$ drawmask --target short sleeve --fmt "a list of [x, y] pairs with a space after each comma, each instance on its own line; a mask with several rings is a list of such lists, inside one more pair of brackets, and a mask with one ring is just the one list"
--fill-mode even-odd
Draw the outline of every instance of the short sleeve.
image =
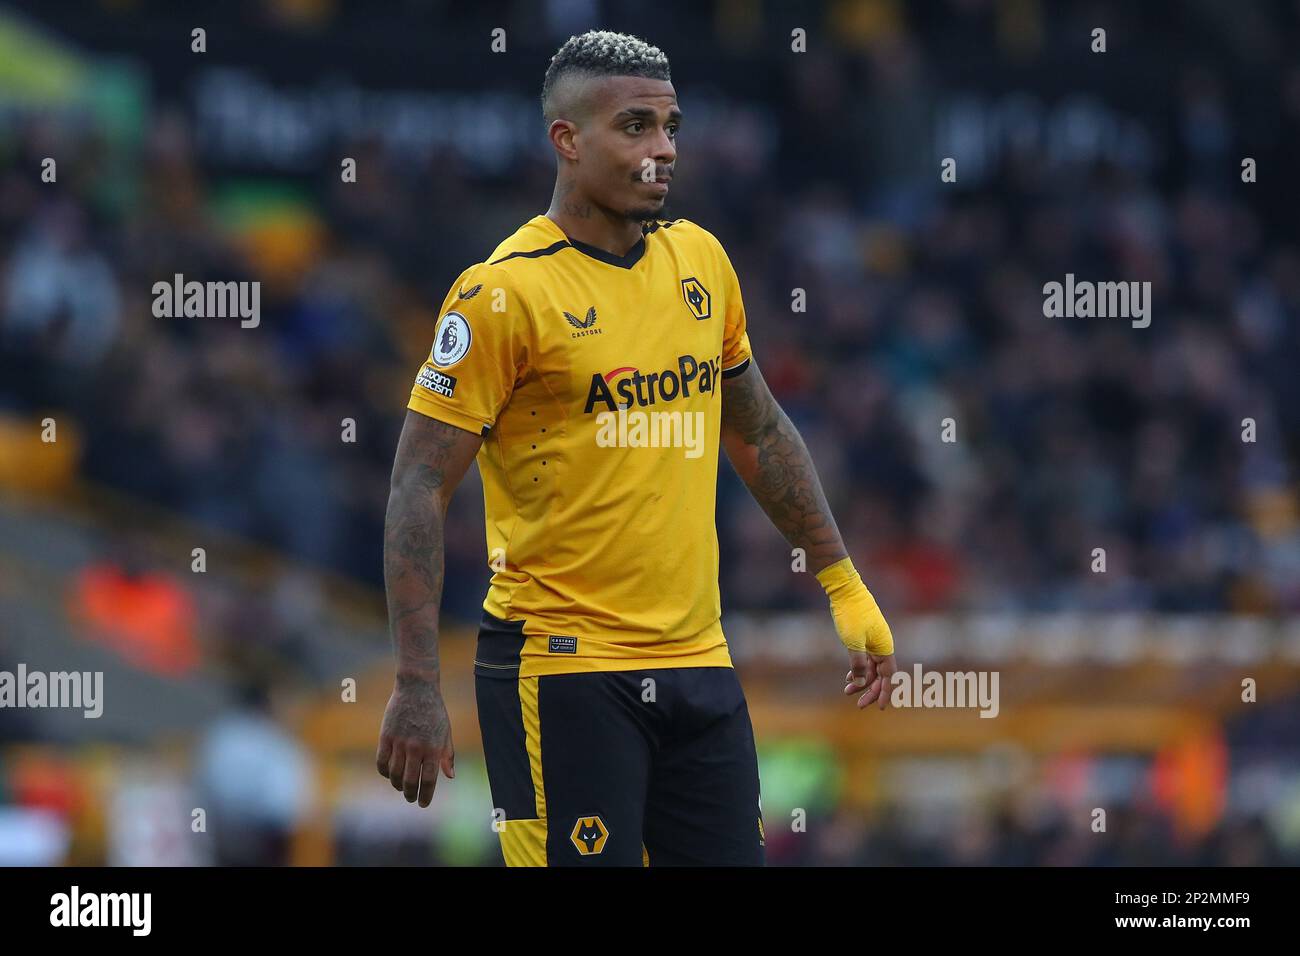
[[527, 358], [524, 309], [503, 269], [480, 263], [464, 272], [448, 293], [435, 326], [430, 351], [415, 380], [408, 404], [409, 409], [478, 434], [486, 433], [508, 401]]
[[726, 252], [719, 243], [718, 247], [722, 262], [725, 282], [724, 289], [725, 307], [722, 361], [722, 376], [726, 378], [743, 373], [751, 361], [751, 351], [747, 331], [746, 314], [738, 278]]

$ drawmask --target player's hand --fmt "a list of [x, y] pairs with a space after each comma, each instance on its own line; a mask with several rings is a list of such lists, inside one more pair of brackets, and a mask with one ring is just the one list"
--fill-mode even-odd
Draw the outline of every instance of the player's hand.
[[898, 671], [894, 654], [878, 656], [856, 651], [849, 651], [851, 668], [846, 675], [845, 695], [851, 695], [866, 690], [856, 703], [860, 710], [867, 707], [876, 700], [880, 710], [886, 709], [889, 704], [894, 674]]
[[432, 683], [415, 683], [396, 687], [390, 697], [382, 723], [376, 761], [379, 774], [387, 778], [395, 789], [402, 791], [408, 803], [418, 802], [421, 808], [430, 806], [440, 768], [448, 778], [454, 778], [454, 754], [449, 717], [437, 685]]

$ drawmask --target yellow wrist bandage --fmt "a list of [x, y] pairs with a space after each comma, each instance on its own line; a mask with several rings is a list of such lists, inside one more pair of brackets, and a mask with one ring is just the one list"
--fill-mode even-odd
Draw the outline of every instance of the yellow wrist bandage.
[[841, 641], [848, 650], [867, 652], [876, 656], [885, 656], [895, 653], [891, 630], [871, 593], [866, 587], [850, 558], [846, 557], [818, 572], [816, 576], [828, 595], [833, 620]]

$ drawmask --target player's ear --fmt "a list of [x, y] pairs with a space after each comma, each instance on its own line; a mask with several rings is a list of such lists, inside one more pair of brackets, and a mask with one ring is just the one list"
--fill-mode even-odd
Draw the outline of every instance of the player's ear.
[[564, 158], [571, 161], [577, 161], [578, 155], [575, 140], [577, 133], [577, 128], [572, 122], [558, 118], [552, 122], [549, 129], [549, 137], [555, 150]]

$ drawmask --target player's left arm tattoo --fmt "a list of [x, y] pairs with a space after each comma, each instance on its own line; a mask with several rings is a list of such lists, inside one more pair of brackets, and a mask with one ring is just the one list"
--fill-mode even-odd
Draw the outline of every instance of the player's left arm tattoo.
[[738, 376], [722, 380], [722, 443], [735, 470], [769, 518], [791, 545], [805, 550], [809, 571], [816, 572], [848, 555], [827, 501], [808, 450], [798, 431], [772, 395], [755, 362]]

